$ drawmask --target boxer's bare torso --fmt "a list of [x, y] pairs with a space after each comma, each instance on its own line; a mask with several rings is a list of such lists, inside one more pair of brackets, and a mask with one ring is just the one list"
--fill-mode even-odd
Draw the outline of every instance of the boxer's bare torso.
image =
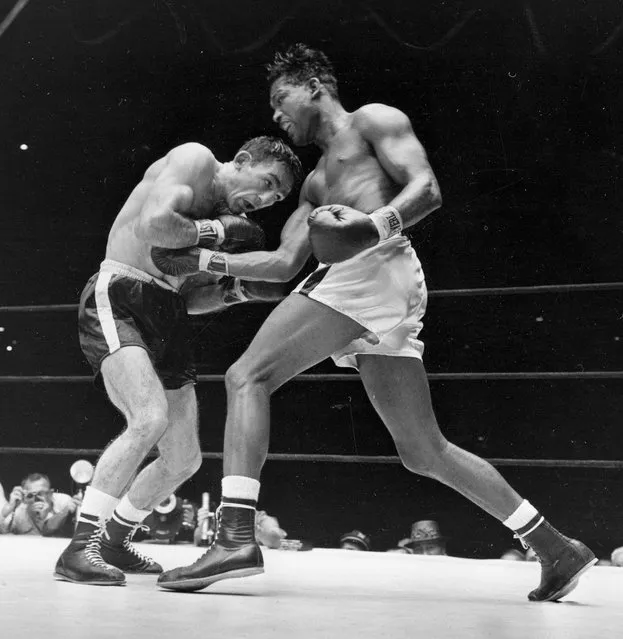
[[361, 134], [361, 112], [365, 112], [366, 106], [349, 114], [342, 127], [331, 138], [315, 168], [306, 181], [307, 199], [316, 206], [331, 204], [339, 204], [349, 206], [363, 212], [369, 213], [382, 206], [392, 199], [401, 189], [382, 167], [371, 144]]
[[[135, 187], [118, 214], [109, 233], [106, 250], [106, 258], [137, 268], [159, 279], [164, 279], [175, 288], [179, 288], [184, 279], [170, 276], [163, 276], [153, 264], [150, 255], [153, 244], [143, 238], [136, 230], [143, 210], [151, 194], [157, 179], [165, 169], [168, 161], [167, 157], [163, 157], [152, 164], [147, 170], [141, 182]], [[196, 219], [213, 217], [215, 204], [214, 197], [214, 179], [219, 167], [219, 163], [205, 161], [203, 167], [201, 162], [190, 171], [186, 186], [190, 187], [195, 195], [189, 209], [179, 212], [185, 216]], [[215, 282], [219, 277], [213, 276]]]

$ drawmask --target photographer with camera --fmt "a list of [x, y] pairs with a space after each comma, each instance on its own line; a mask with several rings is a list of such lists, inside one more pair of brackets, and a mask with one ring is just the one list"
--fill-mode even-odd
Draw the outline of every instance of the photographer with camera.
[[54, 492], [49, 479], [45, 474], [35, 473], [27, 476], [22, 482], [20, 486], [15, 486], [11, 492], [8, 501], [2, 508], [2, 528], [14, 534], [39, 534], [43, 536], [71, 536], [74, 525], [74, 516], [81, 503], [81, 495], [72, 496], [66, 494]]

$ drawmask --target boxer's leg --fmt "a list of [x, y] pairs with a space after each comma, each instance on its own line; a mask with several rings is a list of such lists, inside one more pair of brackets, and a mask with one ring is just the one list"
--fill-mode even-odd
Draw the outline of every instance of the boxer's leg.
[[580, 542], [567, 538], [551, 526], [527, 501], [523, 500], [488, 462], [448, 442], [440, 431], [433, 410], [427, 378], [422, 361], [418, 358], [375, 355], [357, 355], [358, 365], [368, 397], [393, 437], [402, 462], [409, 471], [439, 480], [459, 492], [501, 521], [534, 548], [543, 564], [541, 585], [528, 596], [533, 600], [556, 600], [567, 594], [576, 586], [578, 576], [597, 561], [592, 552]]
[[135, 472], [150, 450], [161, 438], [167, 426], [167, 401], [164, 390], [146, 351], [138, 346], [125, 346], [111, 354], [103, 361], [101, 371], [109, 398], [125, 417], [127, 422], [125, 431], [109, 445], [98, 461], [91, 486], [86, 491], [72, 541], [57, 562], [55, 575], [59, 578], [81, 583], [103, 585], [122, 585], [126, 582], [123, 573], [102, 558], [102, 521], [110, 517], [120, 496]]
[[291, 294], [268, 317], [243, 355], [227, 371], [225, 381], [227, 390], [228, 408], [225, 435], [224, 458], [224, 475], [240, 475], [258, 480], [267, 455], [269, 439], [269, 398], [272, 393], [291, 378], [323, 360], [361, 335], [365, 330], [360, 324], [331, 308], [303, 295]]
[[167, 571], [158, 578], [159, 586], [176, 590], [198, 590], [224, 578], [247, 576], [263, 572], [263, 559], [254, 537], [255, 509], [259, 492], [259, 476], [268, 451], [269, 435], [269, 400], [272, 393], [291, 378], [323, 360], [362, 334], [365, 330], [360, 324], [330, 308], [303, 295], [292, 294], [274, 310], [262, 326], [245, 353], [227, 372], [228, 411], [225, 436], [223, 492], [216, 541], [200, 559], [190, 566]]
[[359, 354], [357, 360], [362, 380], [371, 402], [392, 436], [399, 455], [405, 467], [412, 472], [436, 479], [456, 490], [501, 521], [507, 519], [519, 506], [523, 500], [488, 462], [448, 442], [440, 431], [433, 409], [427, 377], [422, 361], [414, 357], [397, 357]]
[[131, 544], [133, 534], [156, 505], [173, 493], [187, 479], [197, 471], [202, 462], [197, 427], [197, 404], [194, 384], [187, 384], [178, 389], [165, 391], [168, 405], [168, 426], [157, 445], [160, 455], [141, 471], [127, 493], [119, 503], [106, 527], [102, 543], [102, 557], [109, 563], [127, 572], [149, 574], [156, 574], [162, 572], [162, 567]]
[[107, 357], [102, 364], [101, 371], [109, 399], [124, 416], [126, 420], [126, 428], [107, 448], [98, 461], [92, 483], [93, 487], [114, 497], [121, 498], [123, 490], [139, 466], [164, 433], [168, 424], [168, 404], [164, 389], [145, 349], [137, 346], [126, 346]]
[[150, 511], [178, 488], [185, 481], [194, 475], [201, 465], [202, 461], [198, 433], [198, 409], [194, 384], [187, 384], [179, 389], [165, 391], [168, 404], [168, 427], [157, 445], [160, 454], [158, 458], [145, 467], [137, 477], [127, 494], [130, 502], [137, 508]]

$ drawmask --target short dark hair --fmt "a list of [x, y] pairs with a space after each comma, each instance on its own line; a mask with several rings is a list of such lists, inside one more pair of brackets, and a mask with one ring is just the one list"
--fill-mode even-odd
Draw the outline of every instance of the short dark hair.
[[293, 177], [295, 187], [301, 182], [303, 174], [303, 169], [299, 159], [289, 146], [284, 141], [279, 138], [270, 136], [259, 136], [249, 140], [240, 148], [238, 152], [245, 151], [251, 155], [253, 164], [259, 163], [273, 159], [283, 163], [291, 173]]
[[314, 77], [319, 79], [333, 98], [338, 99], [337, 81], [332, 63], [322, 51], [313, 49], [302, 43], [296, 43], [288, 48], [285, 53], [277, 52], [272, 63], [267, 65], [268, 79], [271, 84], [276, 80], [282, 77], [292, 83], [301, 84]]
[[51, 487], [51, 483], [49, 478], [47, 475], [39, 473], [31, 473], [24, 478], [21, 483], [22, 488], [24, 488], [26, 484], [41, 480], [45, 480]]

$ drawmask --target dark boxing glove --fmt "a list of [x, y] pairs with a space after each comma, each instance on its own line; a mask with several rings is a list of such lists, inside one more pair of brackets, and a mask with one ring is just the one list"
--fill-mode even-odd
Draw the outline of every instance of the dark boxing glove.
[[330, 205], [317, 208], [310, 215], [308, 219], [310, 243], [314, 254], [319, 262], [326, 264], [338, 263], [349, 259], [366, 249], [375, 246], [379, 241], [401, 232], [402, 225], [398, 211], [392, 207], [383, 207], [369, 215], [350, 207], [339, 205]]
[[264, 232], [258, 224], [244, 217], [228, 214], [223, 214], [214, 219], [203, 219], [194, 221], [198, 231], [198, 240], [197, 245], [201, 248], [217, 249], [221, 251], [233, 253], [246, 251], [261, 250], [265, 244], [265, 237]]
[[[264, 249], [265, 243], [265, 236], [261, 227], [256, 223], [244, 217], [231, 215], [222, 215], [214, 220], [196, 220], [197, 228], [201, 225], [208, 230], [208, 222], [212, 231], [205, 233], [198, 246], [175, 249], [156, 247], [151, 248], [151, 257], [154, 264], [162, 273], [178, 277], [203, 271], [223, 275], [228, 275], [228, 266], [226, 257], [223, 253], [238, 253]], [[221, 240], [215, 240], [212, 233], [216, 225], [222, 226]], [[219, 250], [215, 251], [201, 247], [217, 245]]]

